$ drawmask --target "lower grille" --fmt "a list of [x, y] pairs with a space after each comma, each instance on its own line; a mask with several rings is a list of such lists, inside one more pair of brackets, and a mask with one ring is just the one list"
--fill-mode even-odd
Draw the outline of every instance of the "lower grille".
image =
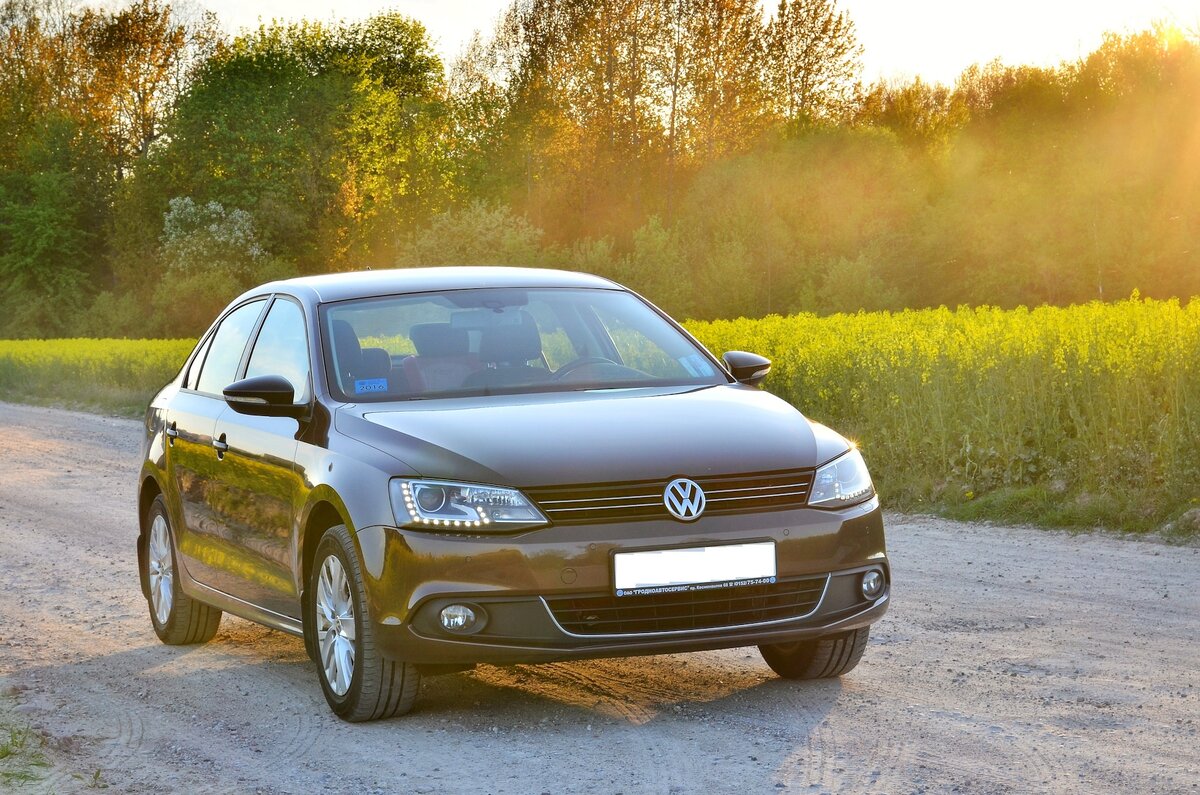
[[828, 577], [814, 577], [785, 579], [769, 584], [636, 596], [595, 595], [545, 598], [546, 603], [557, 621], [566, 631], [579, 635], [612, 635], [713, 629], [803, 617], [815, 610], [821, 599]]
[[[576, 524], [607, 523], [670, 518], [663, 501], [663, 493], [671, 478], [659, 480], [528, 488], [524, 490], [555, 524]], [[813, 470], [784, 470], [721, 476], [700, 476], [693, 478], [704, 490], [707, 503], [705, 514], [729, 514], [802, 508], [806, 505], [813, 478]]]

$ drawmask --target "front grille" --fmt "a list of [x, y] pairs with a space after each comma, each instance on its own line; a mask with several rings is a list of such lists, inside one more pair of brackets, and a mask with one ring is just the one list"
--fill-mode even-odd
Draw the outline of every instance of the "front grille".
[[[656, 480], [530, 488], [524, 492], [535, 501], [550, 520], [557, 524], [577, 524], [608, 523], [670, 518], [663, 501], [663, 493], [671, 478]], [[691, 478], [703, 488], [707, 502], [704, 514], [743, 513], [800, 508], [806, 504], [813, 477], [813, 470], [786, 470], [735, 475], [695, 477]]]
[[727, 587], [718, 589], [633, 596], [595, 595], [546, 598], [546, 602], [558, 623], [568, 632], [579, 635], [611, 635], [713, 629], [802, 617], [817, 609], [828, 577], [821, 576], [780, 580], [772, 584]]

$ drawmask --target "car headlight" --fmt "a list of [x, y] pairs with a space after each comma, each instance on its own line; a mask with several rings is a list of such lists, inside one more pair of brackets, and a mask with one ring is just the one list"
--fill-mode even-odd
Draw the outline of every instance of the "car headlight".
[[390, 483], [390, 494], [394, 516], [399, 526], [466, 532], [504, 532], [548, 524], [548, 520], [528, 498], [515, 489], [467, 483], [423, 480], [393, 479]]
[[873, 485], [868, 471], [860, 452], [856, 449], [852, 449], [840, 457], [817, 469], [808, 502], [811, 506], [828, 508], [841, 507], [857, 504], [873, 496], [874, 492]]

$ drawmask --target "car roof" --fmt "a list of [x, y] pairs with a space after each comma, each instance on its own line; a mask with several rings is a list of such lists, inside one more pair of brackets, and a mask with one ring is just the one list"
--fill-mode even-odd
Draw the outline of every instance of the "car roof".
[[624, 289], [610, 280], [589, 274], [551, 269], [487, 266], [451, 266], [441, 267], [356, 271], [302, 277], [268, 283], [248, 292], [246, 296], [280, 292], [306, 297], [322, 303], [394, 294], [477, 288], [587, 288]]

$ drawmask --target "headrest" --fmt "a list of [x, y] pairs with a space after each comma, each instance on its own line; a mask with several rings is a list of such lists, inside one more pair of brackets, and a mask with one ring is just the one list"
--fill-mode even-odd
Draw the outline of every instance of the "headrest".
[[466, 355], [469, 351], [468, 334], [466, 328], [452, 328], [450, 323], [425, 323], [412, 326], [409, 333], [418, 355], [433, 357]]
[[365, 378], [385, 378], [389, 376], [392, 368], [391, 357], [385, 349], [379, 348], [363, 348], [361, 352], [362, 360], [360, 372], [355, 374]]
[[535, 320], [528, 312], [521, 310], [517, 312], [519, 323], [487, 327], [483, 329], [479, 356], [484, 362], [524, 363], [537, 358], [541, 355], [541, 339]]
[[338, 367], [340, 371], [339, 376], [357, 372], [362, 367], [362, 350], [357, 336], [353, 328], [346, 320], [333, 320], [332, 325], [332, 340]]

